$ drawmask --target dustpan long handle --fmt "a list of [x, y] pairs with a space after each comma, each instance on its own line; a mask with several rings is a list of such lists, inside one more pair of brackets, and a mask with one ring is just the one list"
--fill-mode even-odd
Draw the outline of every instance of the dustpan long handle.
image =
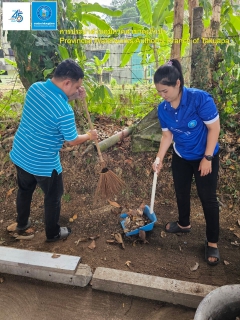
[[153, 212], [155, 197], [156, 188], [157, 180], [157, 174], [158, 173], [154, 172], [153, 184], [152, 187], [151, 199], [150, 210], [151, 215]]
[[[83, 99], [83, 103], [87, 116], [89, 124], [91, 130], [95, 130], [94, 129], [90, 116], [87, 105], [86, 99]], [[98, 139], [94, 140], [96, 145], [97, 150], [100, 160], [101, 163], [105, 163], [104, 162], [100, 148], [97, 140]]]

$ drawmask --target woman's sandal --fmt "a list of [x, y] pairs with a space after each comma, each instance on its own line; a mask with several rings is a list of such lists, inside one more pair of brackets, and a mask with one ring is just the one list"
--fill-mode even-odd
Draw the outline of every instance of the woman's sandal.
[[[208, 242], [209, 241], [205, 240], [205, 259], [209, 265], [213, 266], [217, 265], [220, 261], [220, 258], [219, 249], [214, 247], [208, 246]], [[211, 262], [213, 261], [209, 261], [210, 256], [211, 257], [215, 258], [218, 260]]]
[[47, 239], [46, 242], [54, 242], [59, 240], [63, 240], [67, 238], [71, 233], [71, 229], [67, 227], [60, 227], [60, 230], [58, 235], [51, 239]]
[[[180, 228], [178, 224], [178, 221], [174, 222], [168, 222], [165, 226], [165, 231], [169, 233], [189, 233], [191, 231], [191, 227], [187, 228]], [[167, 229], [166, 227], [169, 223], [169, 228]]]

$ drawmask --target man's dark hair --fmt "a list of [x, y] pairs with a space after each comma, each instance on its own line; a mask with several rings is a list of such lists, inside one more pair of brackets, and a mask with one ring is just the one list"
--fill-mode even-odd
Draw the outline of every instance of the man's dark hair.
[[178, 79], [180, 80], [180, 91], [182, 91], [184, 84], [184, 80], [182, 72], [182, 70], [180, 62], [176, 59], [170, 59], [168, 63], [163, 65], [158, 68], [154, 75], [154, 82], [155, 84], [160, 83], [164, 85], [171, 86], [175, 86]]
[[84, 78], [84, 73], [80, 66], [72, 59], [67, 59], [63, 61], [62, 61], [57, 67], [54, 73], [53, 77], [56, 78], [63, 80], [68, 79], [75, 81], [77, 81]]

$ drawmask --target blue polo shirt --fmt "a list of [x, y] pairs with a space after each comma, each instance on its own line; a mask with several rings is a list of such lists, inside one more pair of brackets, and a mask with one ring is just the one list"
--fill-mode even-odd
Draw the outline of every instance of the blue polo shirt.
[[14, 138], [12, 149], [10, 153], [10, 157], [13, 163], [30, 173], [39, 176], [45, 176], [50, 177], [54, 168], [58, 173], [62, 173], [59, 151], [62, 147], [64, 141], [71, 141], [76, 139], [78, 135], [75, 123], [74, 114], [72, 108], [68, 103], [68, 98], [64, 92], [49, 80], [45, 82], [37, 82], [32, 85], [27, 92], [24, 105], [21, 121], [18, 129]]
[[[173, 145], [175, 152], [181, 157], [187, 160], [197, 160], [202, 159], [205, 153], [208, 131], [206, 124], [214, 123], [219, 117], [217, 108], [210, 94], [204, 91], [197, 89], [184, 87], [183, 90], [181, 100], [178, 108], [174, 109], [168, 101], [164, 101], [158, 105], [158, 117], [163, 131], [169, 130], [173, 135], [174, 144]], [[217, 142], [214, 152], [214, 156], [218, 152], [219, 146]]]

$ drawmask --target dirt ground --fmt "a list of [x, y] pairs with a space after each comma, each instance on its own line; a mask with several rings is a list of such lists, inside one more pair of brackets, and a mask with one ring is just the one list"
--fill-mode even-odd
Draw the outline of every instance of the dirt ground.
[[[9, 125], [2, 133], [2, 142], [0, 180], [0, 244], [4, 246], [40, 251], [51, 252], [81, 256], [82, 263], [90, 265], [93, 270], [97, 267], [105, 267], [199, 283], [219, 286], [240, 283], [240, 236], [239, 189], [232, 192], [232, 181], [237, 178], [235, 169], [225, 166], [226, 160], [230, 153], [226, 150], [223, 142], [221, 154], [221, 168], [219, 176], [220, 229], [220, 239], [219, 244], [221, 259], [220, 265], [214, 267], [208, 266], [204, 259], [205, 221], [194, 183], [192, 187], [191, 218], [192, 230], [190, 234], [168, 234], [164, 232], [164, 227], [167, 221], [177, 221], [177, 210], [170, 167], [171, 157], [170, 150], [165, 162], [165, 166], [158, 179], [154, 210], [157, 217], [157, 222], [152, 230], [146, 233], [147, 244], [143, 242], [138, 235], [129, 237], [125, 236], [120, 223], [120, 213], [132, 209], [136, 209], [143, 203], [150, 205], [153, 174], [151, 167], [157, 153], [131, 153], [131, 136], [104, 152], [104, 158], [108, 167], [125, 181], [126, 187], [122, 194], [110, 200], [116, 202], [111, 204], [107, 201], [100, 200], [94, 205], [93, 200], [101, 168], [95, 151], [82, 155], [88, 144], [75, 147], [70, 151], [65, 148], [61, 153], [65, 191], [63, 196], [60, 222], [61, 226], [67, 226], [72, 229], [72, 233], [67, 240], [53, 243], [45, 243], [43, 208], [43, 193], [38, 187], [34, 193], [31, 210], [32, 231], [35, 237], [30, 240], [16, 240], [11, 233], [6, 231], [7, 226], [14, 222], [16, 218], [16, 176], [14, 166], [10, 163], [7, 155], [11, 147], [11, 137], [16, 129]], [[120, 123], [114, 123], [109, 119], [103, 117], [95, 120], [95, 125], [102, 139], [122, 129]], [[125, 249], [119, 243], [111, 243], [107, 240], [114, 240], [114, 233], [122, 233]], [[91, 249], [92, 241], [95, 241], [95, 248]], [[191, 270], [195, 265], [199, 264], [197, 270]]]

